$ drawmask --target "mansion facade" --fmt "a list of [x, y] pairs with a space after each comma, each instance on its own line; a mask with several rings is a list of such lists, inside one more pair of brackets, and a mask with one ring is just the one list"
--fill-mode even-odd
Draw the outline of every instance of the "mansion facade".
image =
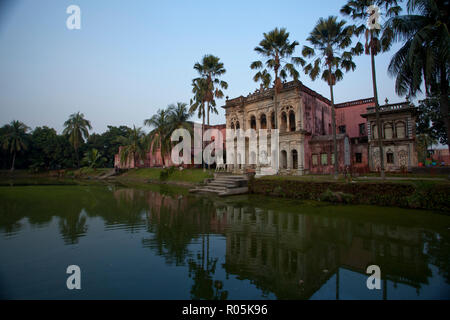
[[[274, 106], [274, 89], [260, 89], [251, 94], [226, 101], [224, 108], [226, 113], [226, 128], [233, 130], [267, 129], [270, 142], [270, 133], [278, 122], [279, 136], [279, 174], [301, 175], [306, 174], [331, 174], [334, 170], [334, 162], [331, 101], [305, 86], [300, 81], [284, 82], [278, 97], [277, 115]], [[367, 173], [380, 170], [380, 161], [374, 105], [374, 98], [369, 98], [335, 105], [339, 172]], [[380, 113], [382, 129], [384, 160], [386, 171], [405, 171], [417, 166], [417, 154], [415, 148], [415, 134], [416, 108], [407, 102], [399, 104], [387, 104], [380, 107]], [[249, 160], [256, 156], [246, 143], [246, 154], [234, 156], [242, 161], [227, 162], [228, 171], [241, 172], [255, 170], [257, 175], [274, 174], [270, 169]], [[226, 152], [237, 152], [236, 148]]]

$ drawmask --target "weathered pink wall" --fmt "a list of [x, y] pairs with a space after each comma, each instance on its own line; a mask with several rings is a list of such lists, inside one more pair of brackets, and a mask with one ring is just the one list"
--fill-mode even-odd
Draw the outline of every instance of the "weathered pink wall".
[[[336, 106], [336, 129], [338, 134], [339, 126], [345, 125], [347, 135], [351, 138], [360, 137], [359, 124], [365, 123], [367, 122], [365, 118], [361, 117], [361, 115], [366, 113], [368, 107], [373, 107], [374, 105], [373, 99], [363, 99], [335, 105]], [[367, 134], [367, 124], [366, 126], [366, 136]]]
[[[115, 167], [123, 169], [144, 168], [163, 167], [162, 155], [160, 149], [156, 150], [154, 154], [152, 148], [147, 152], [145, 157], [142, 161], [138, 160], [135, 162], [133, 158], [130, 158], [128, 162], [124, 164], [120, 164], [120, 158], [119, 154], [122, 147], [119, 147], [119, 153], [115, 155]], [[205, 126], [205, 130], [210, 129], [218, 129], [222, 133], [223, 139], [224, 144], [226, 144], [226, 125], [216, 125], [212, 126]], [[164, 165], [167, 167], [174, 166], [173, 162], [171, 160], [171, 154], [167, 154], [164, 159]], [[192, 164], [187, 164], [182, 167], [192, 167]], [[192, 144], [192, 154], [194, 153], [194, 149]], [[213, 140], [215, 139], [214, 134], [211, 139]]]

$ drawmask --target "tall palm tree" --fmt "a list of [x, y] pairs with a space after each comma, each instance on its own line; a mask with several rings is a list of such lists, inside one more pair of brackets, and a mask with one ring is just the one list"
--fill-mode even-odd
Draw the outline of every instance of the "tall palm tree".
[[15, 167], [15, 162], [17, 153], [22, 151], [27, 150], [27, 138], [26, 136], [29, 129], [26, 125], [19, 121], [12, 121], [10, 124], [5, 126], [6, 128], [5, 133], [3, 137], [1, 137], [1, 141], [3, 149], [9, 152], [12, 156], [12, 162], [11, 171], [14, 171]]
[[446, 128], [448, 142], [450, 140], [449, 95], [450, 47], [449, 23], [450, 23], [449, 0], [409, 0], [407, 4], [407, 14], [391, 18], [387, 21], [384, 33], [391, 33], [395, 41], [402, 42], [403, 46], [393, 56], [388, 69], [389, 73], [396, 78], [396, 92], [400, 95], [409, 95], [413, 97], [422, 90], [420, 86], [424, 85], [427, 96], [434, 92], [440, 92], [440, 109]]
[[90, 121], [84, 118], [84, 114], [78, 112], [69, 116], [69, 118], [64, 124], [65, 130], [64, 128], [63, 134], [68, 135], [71, 144], [75, 151], [77, 162], [77, 166], [80, 167], [79, 155], [78, 150], [81, 145], [89, 136], [89, 132], [92, 128]]
[[218, 114], [215, 103], [215, 98], [221, 99], [225, 96], [222, 90], [228, 89], [228, 83], [220, 79], [226, 72], [224, 65], [220, 60], [220, 58], [213, 55], [205, 55], [200, 63], [196, 63], [193, 68], [199, 73], [200, 77], [206, 80], [206, 85], [207, 89], [205, 93], [205, 100], [207, 104], [207, 124], [210, 125], [210, 121], [209, 116], [210, 112]]
[[[365, 53], [371, 56], [372, 80], [376, 116], [376, 120], [378, 135], [378, 142], [380, 158], [380, 174], [382, 179], [385, 180], [384, 158], [383, 160], [382, 130], [380, 120], [378, 93], [376, 77], [375, 57], [378, 53], [387, 51], [393, 38], [386, 32], [380, 41], [380, 29], [369, 29], [367, 25], [368, 20], [374, 12], [370, 8], [374, 5], [385, 11], [384, 16], [388, 17], [397, 16], [401, 10], [397, 0], [350, 0], [342, 7], [341, 12], [343, 15], [351, 17], [355, 21], [354, 30], [355, 35], [359, 37], [360, 35], [365, 34], [366, 40]], [[358, 41], [354, 49], [353, 53], [359, 55], [364, 51], [362, 43]]]
[[151, 118], [144, 121], [144, 125], [145, 125], [150, 127], [154, 129], [149, 133], [148, 138], [149, 144], [153, 154], [154, 155], [159, 148], [161, 155], [163, 163], [163, 166], [165, 166], [165, 157], [170, 151], [172, 145], [171, 140], [171, 113], [172, 113], [170, 109], [159, 109], [156, 114], [151, 117]]
[[263, 34], [264, 38], [254, 50], [266, 59], [265, 63], [266, 67], [265, 69], [263, 61], [255, 61], [249, 66], [253, 70], [258, 70], [254, 77], [255, 82], [261, 81], [264, 87], [272, 78], [268, 70], [274, 71], [274, 100], [275, 122], [275, 128], [278, 129], [278, 94], [282, 88], [282, 84], [281, 79], [286, 79], [289, 75], [296, 81], [299, 77], [299, 73], [295, 67], [299, 65], [304, 66], [305, 62], [301, 57], [291, 57], [293, 56], [296, 46], [300, 44], [296, 41], [291, 42], [289, 39], [289, 32], [287, 32], [285, 28], [275, 28], [274, 30]]
[[125, 137], [121, 136], [118, 137], [117, 140], [122, 146], [119, 153], [121, 163], [126, 164], [132, 158], [135, 162], [141, 160], [145, 158], [146, 150], [146, 143], [145, 134], [142, 130], [142, 128], [138, 128], [135, 126], [132, 127], [134, 128], [129, 130], [128, 136]]
[[334, 178], [338, 179], [338, 159], [336, 129], [336, 120], [333, 88], [336, 82], [343, 79], [343, 71], [347, 72], [356, 68], [353, 58], [353, 53], [350, 51], [345, 51], [351, 44], [353, 29], [351, 26], [345, 26], [345, 21], [338, 21], [338, 17], [331, 16], [326, 19], [320, 18], [307, 40], [311, 43], [311, 47], [305, 45], [302, 51], [303, 56], [311, 59], [311, 61], [304, 69], [305, 73], [309, 75], [313, 81], [321, 74], [321, 78], [328, 83], [330, 89], [332, 116], [332, 123], [334, 154]]
[[[195, 78], [192, 83], [192, 92], [194, 96], [190, 101], [190, 108], [189, 112], [193, 113], [197, 112], [198, 119], [202, 118], [202, 130], [201, 134], [202, 148], [203, 151], [203, 135], [205, 123], [205, 118], [206, 110], [205, 106], [208, 89], [208, 84], [206, 79], [200, 78]], [[205, 168], [203, 158], [202, 155], [202, 166], [204, 170]], [[212, 103], [215, 105], [215, 101], [213, 99]]]

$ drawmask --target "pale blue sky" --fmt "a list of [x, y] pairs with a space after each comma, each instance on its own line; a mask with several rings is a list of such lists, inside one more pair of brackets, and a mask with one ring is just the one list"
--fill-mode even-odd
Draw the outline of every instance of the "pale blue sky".
[[[15, 0], [12, 5], [0, 6], [0, 125], [17, 119], [32, 127], [47, 125], [61, 132], [63, 123], [71, 113], [80, 111], [92, 122], [95, 132], [103, 132], [108, 125], [141, 125], [158, 109], [178, 101], [188, 102], [191, 97], [191, 79], [196, 76], [193, 65], [209, 52], [220, 57], [228, 71], [224, 78], [230, 85], [226, 93], [230, 98], [249, 94], [258, 86], [252, 79], [254, 72], [248, 68], [250, 63], [259, 58], [253, 50], [262, 38], [262, 33], [277, 27], [287, 27], [291, 39], [300, 42], [299, 55], [309, 33], [319, 18], [337, 14], [346, 0], [286, 1], [205, 1], [95, 0]], [[372, 97], [370, 62], [368, 55], [356, 58], [357, 70], [348, 74], [335, 88], [336, 102]], [[391, 102], [402, 101], [394, 92], [394, 81], [387, 76], [387, 67], [392, 52], [377, 56], [377, 65], [380, 102], [388, 97]], [[76, 3], [81, 9], [81, 30], [67, 30], [66, 25], [66, 7]], [[329, 98], [329, 89], [320, 79], [313, 83], [302, 73], [301, 82]], [[225, 122], [224, 112], [220, 108], [220, 114], [211, 118], [212, 124]]]

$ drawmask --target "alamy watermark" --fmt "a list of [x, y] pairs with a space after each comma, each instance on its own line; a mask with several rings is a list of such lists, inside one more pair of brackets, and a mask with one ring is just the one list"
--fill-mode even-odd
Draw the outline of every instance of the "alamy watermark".
[[66, 22], [66, 27], [70, 30], [77, 30], [81, 29], [81, 10], [79, 6], [75, 5], [71, 5], [67, 7], [66, 12], [66, 13], [70, 15], [67, 19]]
[[380, 11], [378, 6], [372, 5], [368, 7], [367, 13], [369, 14], [367, 24], [368, 29], [371, 30], [380, 30], [381, 28], [381, 26], [379, 22], [380, 16]]
[[[187, 165], [191, 164], [198, 165], [204, 164], [221, 166], [230, 165], [235, 166], [248, 165], [252, 165], [264, 167], [269, 167], [278, 172], [279, 167], [279, 131], [274, 129], [270, 130], [262, 129], [257, 131], [254, 129], [240, 130], [225, 129], [225, 138], [220, 129], [212, 129], [202, 130], [202, 126], [198, 124], [194, 124], [194, 132], [193, 147], [191, 133], [185, 129], [178, 129], [173, 132], [171, 136], [171, 142], [176, 145], [172, 148], [171, 155], [171, 160], [174, 165]], [[192, 149], [194, 157], [192, 162], [191, 153]], [[224, 145], [226, 145], [226, 153]]]
[[77, 265], [71, 265], [67, 267], [66, 272], [66, 273], [71, 275], [67, 278], [66, 285], [69, 290], [81, 290], [81, 270], [79, 266]]

